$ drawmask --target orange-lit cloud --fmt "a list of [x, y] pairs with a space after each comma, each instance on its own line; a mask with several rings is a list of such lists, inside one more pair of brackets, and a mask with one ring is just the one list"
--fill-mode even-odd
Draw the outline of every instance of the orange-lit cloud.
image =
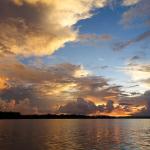
[[[75, 113], [109, 115], [128, 115], [138, 113], [148, 114], [150, 111], [150, 107], [148, 99], [150, 95], [148, 91], [140, 95], [132, 95], [132, 98], [127, 95], [125, 96], [121, 86], [110, 84], [109, 79], [101, 76], [95, 75], [81, 65], [77, 65], [66, 63], [51, 65], [35, 64], [37, 65], [30, 64], [28, 65], [21, 62], [22, 58], [33, 56], [40, 56], [52, 55], [55, 51], [64, 46], [66, 42], [89, 41], [93, 40], [98, 41], [110, 41], [113, 37], [108, 34], [97, 35], [95, 34], [79, 34], [79, 29], [75, 28], [78, 21], [92, 17], [94, 11], [93, 10], [97, 8], [104, 8], [110, 0], [0, 0], [0, 63], [0, 111], [18, 111], [22, 113], [43, 113], [58, 112], [58, 106], [62, 107], [59, 111], [65, 113], [70, 112]], [[122, 19], [123, 23], [127, 23], [136, 17], [139, 12], [149, 14], [148, 5], [143, 6], [139, 5], [141, 0], [124, 0], [122, 5], [129, 6], [134, 5], [133, 8], [129, 7], [129, 11], [125, 12]], [[130, 71], [129, 66], [127, 72], [134, 81], [140, 80], [140, 83], [149, 87], [150, 83], [149, 69], [148, 65], [136, 65]], [[130, 45], [141, 41], [150, 36], [150, 32], [147, 31], [137, 37], [119, 45], [119, 49], [125, 48]], [[145, 0], [146, 4], [149, 4], [149, 1]], [[143, 9], [143, 11], [137, 11]], [[138, 5], [135, 9], [136, 4]], [[78, 99], [80, 97], [83, 99]]]
[[0, 90], [3, 90], [8, 88], [9, 86], [7, 82], [8, 82], [8, 78], [6, 77], [0, 77]]
[[41, 56], [50, 55], [63, 46], [67, 42], [75, 41], [77, 38], [78, 30], [74, 29], [74, 25], [80, 20], [90, 18], [93, 14], [90, 12], [95, 8], [102, 8], [107, 4], [107, 0], [76, 0], [78, 1], [72, 0], [37, 0], [0, 0], [0, 8], [1, 12], [0, 17], [0, 32], [1, 32], [0, 37], [0, 50], [4, 53], [11, 53], [16, 55], [29, 56], [33, 55], [34, 56]]
[[106, 104], [97, 105], [96, 106], [94, 102], [90, 101], [80, 98], [79, 97], [76, 101], [72, 101], [67, 103], [67, 104], [60, 106], [58, 110], [59, 113], [69, 114], [84, 115], [97, 115], [114, 116], [118, 117], [121, 116], [130, 116], [138, 113], [141, 112], [142, 109], [146, 107], [144, 106], [140, 106], [136, 107], [132, 106], [128, 107], [122, 106], [118, 104], [116, 105], [114, 105], [113, 101], [110, 100], [106, 102]]
[[[10, 80], [10, 86], [7, 90], [6, 86], [4, 89], [5, 82], [4, 84], [4, 78], [1, 83], [3, 89], [0, 93], [0, 97], [5, 100], [9, 100], [9, 101], [13, 99], [17, 101], [21, 101], [27, 98], [33, 103], [33, 105], [38, 107], [40, 111], [46, 110], [50, 110], [58, 105], [64, 104], [71, 100], [78, 98], [76, 97], [81, 97], [85, 98], [88, 97], [92, 101], [97, 104], [102, 102], [101, 100], [105, 101], [107, 96], [113, 96], [118, 97], [120, 92], [121, 92], [118, 86], [112, 86], [108, 84], [108, 80], [102, 77], [96, 76], [92, 74], [82, 66], [78, 65], [69, 64], [69, 63], [58, 64], [50, 66], [45, 66], [45, 68], [39, 68], [32, 66], [23, 64], [13, 57], [2, 57], [0, 61], [0, 74], [2, 74]], [[97, 102], [93, 99], [97, 99]]]
[[117, 105], [117, 107], [115, 107], [115, 108], [112, 112], [106, 113], [108, 112], [101, 113], [101, 115], [114, 116], [118, 117], [123, 116], [131, 116], [136, 114], [140, 112], [141, 112], [141, 110], [145, 107], [143, 106], [135, 107], [133, 106], [128, 108], [128, 109], [124, 107]]
[[92, 96], [88, 96], [84, 98], [95, 103], [95, 105], [102, 105], [106, 104], [106, 101], [103, 99], [101, 99], [97, 97]]
[[36, 114], [34, 113], [38, 114], [38, 110], [37, 107], [31, 105], [31, 101], [30, 103], [29, 99], [25, 99], [21, 101], [20, 100], [17, 104], [16, 100], [6, 101], [0, 99], [0, 110], [3, 111], [10, 112], [8, 111], [21, 112], [23, 114]]
[[[67, 112], [66, 110], [70, 111], [75, 110], [84, 113], [84, 109], [80, 110], [77, 106], [82, 106], [81, 101], [75, 102], [73, 103], [71, 102], [79, 97], [83, 98], [84, 105], [86, 114], [116, 115], [130, 115], [135, 114], [140, 112], [147, 113], [149, 112], [149, 106], [148, 101], [150, 94], [148, 92], [143, 95], [129, 97], [123, 95], [123, 91], [121, 91], [121, 86], [113, 85], [109, 84], [109, 80], [103, 77], [95, 76], [87, 71], [83, 66], [66, 63], [47, 66], [39, 68], [32, 66], [23, 64], [15, 58], [11, 56], [12, 57], [2, 57], [0, 61], [0, 74], [4, 74], [0, 79], [1, 90], [0, 91], [1, 103], [6, 111], [11, 110], [19, 111], [23, 113], [30, 113], [35, 111], [35, 110], [39, 113], [53, 112], [57, 112], [59, 106], [66, 106], [62, 108], [62, 112]], [[146, 69], [148, 72], [148, 67], [142, 67], [142, 69]], [[70, 106], [75, 107], [75, 109], [70, 109]], [[140, 108], [144, 105], [146, 109]], [[9, 84], [7, 83], [9, 78]], [[69, 106], [67, 105], [69, 102]], [[25, 101], [23, 100], [28, 99]]]

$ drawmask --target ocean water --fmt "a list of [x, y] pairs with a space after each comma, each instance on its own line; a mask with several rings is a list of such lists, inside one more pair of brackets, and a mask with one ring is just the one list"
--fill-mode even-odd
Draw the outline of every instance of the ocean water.
[[54, 120], [0, 120], [0, 150], [150, 150], [150, 120], [146, 119], [94, 119], [96, 120], [89, 119], [85, 120], [77, 119], [59, 120]]

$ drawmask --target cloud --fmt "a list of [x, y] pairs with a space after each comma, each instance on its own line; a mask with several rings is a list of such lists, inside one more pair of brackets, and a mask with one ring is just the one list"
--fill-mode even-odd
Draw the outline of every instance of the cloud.
[[94, 47], [99, 47], [100, 46], [101, 48], [102, 44], [102, 43], [107, 42], [111, 42], [113, 37], [111, 35], [107, 34], [100, 34], [102, 35], [94, 34], [79, 34], [77, 38], [76, 42], [80, 43], [82, 45], [86, 45]]
[[113, 50], [118, 51], [119, 51], [131, 45], [142, 41], [146, 39], [150, 38], [150, 31], [147, 31], [143, 33], [132, 39], [125, 42], [120, 42], [115, 44], [113, 48]]
[[[120, 87], [118, 86], [111, 86], [108, 84], [108, 80], [103, 77], [99, 76], [95, 76], [89, 73], [83, 66], [70, 64], [67, 63], [59, 64], [51, 66], [45, 66], [40, 68], [32, 67], [34, 66], [25, 65], [13, 58], [2, 58], [0, 61], [0, 74], [8, 78], [10, 78], [10, 82], [13, 84], [25, 84], [34, 85], [32, 84], [44, 85], [52, 91], [56, 91], [60, 94], [58, 91], [68, 90], [71, 89], [70, 91], [75, 93], [75, 95], [83, 97], [88, 96], [104, 97], [107, 96], [118, 96], [120, 93]], [[54, 89], [56, 90], [52, 90], [52, 88]]]
[[114, 110], [113, 101], [111, 100], [109, 100], [106, 105], [106, 108], [107, 112], [112, 112]]
[[[58, 95], [53, 91], [51, 90], [58, 90], [60, 89], [55, 86], [50, 88], [43, 84], [38, 85], [26, 84], [22, 85], [21, 83], [20, 86], [17, 82], [17, 85], [10, 85], [12, 86], [7, 89], [3, 90], [0, 91], [0, 99], [5, 102], [9, 103], [13, 100], [18, 104], [22, 103], [25, 99], [27, 99], [30, 105], [27, 106], [31, 106], [27, 109], [26, 113], [28, 113], [32, 112], [32, 108], [37, 108], [39, 114], [40, 113], [55, 113], [57, 105], [59, 105], [64, 104], [66, 100], [64, 97], [66, 97], [66, 94], [65, 96], [61, 94], [64, 91], [60, 91]], [[21, 106], [19, 110], [18, 108], [17, 110], [22, 113], [22, 112], [24, 113], [26, 112], [25, 111], [20, 109], [22, 108]], [[47, 91], [52, 92], [51, 95], [48, 93], [47, 92]]]
[[[69, 113], [82, 114], [113, 115], [117, 116], [117, 114], [122, 115], [127, 115], [134, 114], [143, 110], [146, 105], [147, 100], [146, 100], [145, 96], [138, 94], [138, 98], [137, 94], [131, 96], [135, 98], [128, 98], [121, 89], [122, 87], [117, 85], [113, 85], [109, 84], [109, 80], [103, 77], [99, 76], [95, 76], [91, 74], [85, 73], [88, 72], [83, 66], [70, 64], [65, 63], [37, 68], [34, 66], [25, 65], [18, 61], [13, 57], [3, 57], [0, 61], [0, 74], [3, 75], [1, 84], [6, 86], [1, 86], [0, 93], [1, 102], [5, 107], [1, 110], [6, 110], [19, 111], [22, 113], [32, 113], [36, 112], [41, 113]], [[134, 68], [149, 73], [149, 67], [145, 66], [139, 67], [138, 65]], [[71, 101], [79, 97], [84, 97], [81, 99], [76, 100], [78, 101]], [[123, 105], [123, 103], [130, 104], [131, 105]], [[144, 82], [142, 77], [140, 82]], [[15, 104], [14, 108], [11, 104]], [[132, 71], [135, 70], [131, 68]], [[8, 63], [8, 59], [10, 60]]]
[[64, 82], [68, 80], [73, 80], [73, 78], [77, 78], [84, 77], [88, 76], [89, 72], [82, 67], [84, 66], [70, 64], [68, 63], [57, 64], [52, 66], [41, 66], [41, 68], [35, 67], [28, 65], [26, 65], [20, 62], [14, 57], [2, 57], [0, 61], [0, 74], [9, 78], [11, 78], [11, 80], [15, 80], [22, 81], [30, 83], [40, 83], [45, 82], [50, 80], [51, 81], [56, 82], [61, 80], [62, 82], [64, 79]]
[[132, 83], [136, 85], [134, 86], [128, 87], [131, 96], [142, 95], [140, 94], [148, 90], [149, 90], [150, 86], [150, 64], [148, 63], [139, 63], [134, 61], [134, 62], [129, 63], [128, 65], [120, 68], [120, 71], [124, 73], [125, 73], [125, 76], [126, 74], [129, 79], [131, 84]]
[[0, 91], [8, 88], [9, 87], [8, 82], [8, 78], [6, 77], [0, 77]]
[[111, 100], [106, 101], [106, 103], [101, 105], [96, 105], [91, 101], [86, 100], [82, 98], [78, 98], [76, 101], [72, 101], [67, 103], [68, 104], [63, 105], [58, 108], [58, 113], [68, 114], [83, 115], [99, 115], [116, 116], [127, 116], [132, 114], [133, 112], [132, 108], [131, 107], [127, 105], [125, 106], [119, 105], [115, 106], [113, 101]]
[[0, 49], [1, 53], [9, 53], [17, 55], [26, 56], [41, 56], [50, 55], [63, 46], [67, 42], [75, 41], [77, 39], [78, 31], [74, 29], [74, 25], [80, 20], [90, 18], [92, 15], [92, 10], [96, 8], [102, 8], [107, 4], [107, 0], [80, 0], [76, 1], [72, 0], [48, 0], [50, 1], [44, 0], [0, 0], [0, 11], [1, 9], [0, 18]]
[[[69, 101], [74, 99], [78, 97], [88, 98], [89, 100], [93, 99], [97, 99], [99, 103], [104, 101], [111, 97], [115, 101], [122, 93], [120, 86], [114, 85], [110, 85], [108, 80], [103, 77], [99, 76], [95, 76], [92, 74], [81, 65], [75, 65], [67, 63], [58, 64], [54, 65], [48, 65], [36, 67], [31, 65], [26, 65], [22, 63], [12, 56], [8, 57], [9, 56], [0, 58], [0, 74], [4, 77], [1, 82], [0, 96], [2, 100], [7, 101], [15, 100], [17, 103], [25, 99], [28, 99], [32, 105], [38, 108], [39, 112], [44, 112], [42, 111], [48, 112], [55, 111], [57, 106], [64, 104]], [[8, 79], [10, 80], [3, 80]]]
[[23, 114], [38, 114], [38, 109], [35, 107], [31, 106], [30, 101], [27, 99], [23, 99], [25, 100], [19, 101], [17, 104], [15, 100], [7, 101], [1, 100], [0, 98], [0, 111], [11, 112], [9, 111], [17, 112], [21, 112]]
[[146, 102], [145, 107], [143, 107], [143, 109], [139, 112], [134, 115], [139, 116], [150, 116], [150, 91], [148, 91], [143, 95], [146, 96], [148, 98]]
[[149, 88], [150, 86], [150, 81], [149, 83], [150, 75], [150, 64], [138, 64], [132, 63], [130, 64], [126, 67], [124, 68], [124, 72], [130, 76], [132, 80], [140, 83], [140, 86], [142, 86], [146, 88]]
[[10, 56], [11, 57], [2, 57], [0, 61], [0, 73], [2, 76], [0, 79], [0, 96], [4, 101], [9, 100], [7, 101], [15, 100], [17, 103], [25, 99], [29, 99], [30, 103], [34, 106], [38, 107], [39, 111], [42, 112], [50, 112], [54, 110], [55, 109], [54, 107], [58, 104], [62, 104], [67, 98], [67, 100], [71, 98], [75, 95], [70, 93], [74, 92], [71, 90], [76, 87], [77, 81], [79, 78], [88, 76], [87, 75], [86, 70], [82, 67], [78, 65], [67, 64], [59, 64], [51, 66], [45, 66], [40, 68], [32, 67], [34, 66], [25, 65], [20, 62], [14, 57]]
[[142, 0], [123, 0], [123, 4], [121, 5], [128, 6], [134, 5], [140, 2]]
[[132, 97], [125, 97], [121, 99], [120, 100], [121, 103], [124, 103], [129, 106], [132, 106], [135, 110], [132, 115], [141, 116], [150, 116], [150, 92], [149, 90], [140, 95]]
[[146, 22], [149, 22], [150, 14], [150, 1], [148, 0], [125, 0], [123, 4], [126, 5], [124, 4], [128, 5], [132, 5], [133, 3], [137, 3], [136, 5], [130, 8], [126, 11], [123, 13], [121, 23], [126, 26], [130, 25], [129, 24], [134, 22], [135, 23], [134, 21], [138, 21], [136, 20], [141, 19], [140, 22], [141, 20], [141, 24], [144, 23], [148, 25]]
[[[23, 5], [24, 3], [28, 3], [33, 5], [38, 4], [44, 4], [51, 5], [52, 3], [57, 6], [57, 5], [58, 3], [61, 4], [61, 0], [60, 2], [59, 0], [54, 2], [53, 0], [48, 0], [50, 1], [44, 0], [11, 0], [18, 5]], [[105, 0], [91, 0], [92, 3], [88, 5], [91, 5], [97, 7], [103, 7], [104, 5], [104, 3], [105, 5], [107, 1]], [[68, 2], [67, 8], [70, 4], [77, 4], [81, 5], [79, 4], [82, 2], [84, 4], [88, 4], [88, 2], [84, 1], [82, 1], [80, 2], [80, 1], [76, 3], [72, 3], [74, 2], [72, 0], [70, 1], [71, 0], [66, 0], [66, 4]], [[65, 8], [64, 7], [66, 8], [66, 6], [62, 5], [63, 6], [58, 6], [59, 7]], [[74, 9], [76, 9], [75, 7]]]
[[[78, 21], [89, 18], [93, 15], [93, 10], [97, 8], [102, 8], [106, 6], [108, 2], [108, 0], [50, 0], [0, 0], [0, 7], [0, 54], [0, 108], [5, 111], [19, 111], [23, 113], [47, 113], [56, 112], [61, 105], [61, 111], [65, 112], [69, 112], [73, 111], [78, 113], [89, 114], [97, 112], [107, 114], [130, 111], [131, 106], [126, 107], [121, 105], [117, 106], [119, 97], [124, 97], [124, 91], [121, 91], [122, 87], [117, 85], [113, 85], [109, 83], [110, 80], [102, 76], [98, 76], [94, 75], [89, 71], [84, 68], [84, 66], [65, 63], [53, 65], [45, 65], [39, 64], [34, 65], [30, 64], [28, 65], [23, 63], [17, 59], [21, 56], [41, 56], [50, 55], [60, 48], [64, 46], [66, 42], [71, 42], [79, 40], [88, 41], [94, 40], [95, 41], [108, 41], [112, 39], [111, 35], [104, 34], [100, 35], [92, 34], [83, 34], [79, 35], [78, 31], [75, 27]], [[149, 37], [149, 30], [148, 33], [144, 33], [136, 38], [122, 45], [123, 48], [129, 45], [143, 40]], [[141, 82], [148, 82], [148, 78], [141, 78]], [[72, 102], [73, 99], [77, 99], [79, 97], [84, 97], [76, 101]], [[73, 105], [73, 110], [70, 109]], [[106, 66], [101, 67], [105, 68]]]
[[59, 111], [58, 109], [59, 113], [71, 114], [75, 114], [82, 115], [89, 114], [95, 112], [96, 112], [97, 108], [95, 104], [93, 102], [89, 101], [85, 101], [84, 99], [80, 98], [78, 98], [77, 101], [73, 102], [70, 102], [63, 106], [60, 106]]
[[88, 101], [82, 98], [78, 98], [76, 101], [72, 101], [64, 105], [59, 107], [58, 112], [61, 113], [69, 114], [84, 115], [95, 114], [99, 112], [100, 113], [104, 112], [109, 113], [113, 111], [114, 110], [113, 101], [109, 100], [107, 101], [106, 105], [100, 105], [96, 106], [95, 103], [91, 102], [93, 101]]
[[93, 40], [98, 41], [108, 41], [112, 40], [112, 36], [107, 34], [98, 35], [94, 34], [81, 34], [78, 36], [79, 42], [80, 40], [87, 41]]
[[143, 82], [146, 86], [150, 87], [150, 77], [146, 79], [144, 79], [140, 82]]
[[142, 57], [136, 55], [131, 58], [130, 59], [131, 62], [138, 60]]

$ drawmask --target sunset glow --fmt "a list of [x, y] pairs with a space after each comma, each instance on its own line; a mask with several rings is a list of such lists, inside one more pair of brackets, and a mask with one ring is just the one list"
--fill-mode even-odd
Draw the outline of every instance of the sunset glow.
[[135, 115], [144, 116], [148, 116], [150, 112], [150, 29], [150, 0], [56, 0], [1, 0], [0, 3], [0, 111], [15, 111], [25, 114], [48, 114], [46, 113], [61, 114], [92, 115], [121, 116], [130, 116]]

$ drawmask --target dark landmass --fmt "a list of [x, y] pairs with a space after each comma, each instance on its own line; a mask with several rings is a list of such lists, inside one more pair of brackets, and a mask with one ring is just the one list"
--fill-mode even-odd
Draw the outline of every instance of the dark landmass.
[[69, 115], [59, 114], [61, 115], [53, 114], [49, 114], [35, 115], [37, 114], [33, 115], [22, 115], [21, 113], [17, 112], [0, 112], [0, 119], [150, 119], [150, 116], [130, 116], [122, 117], [106, 116], [95, 116], [79, 115]]

